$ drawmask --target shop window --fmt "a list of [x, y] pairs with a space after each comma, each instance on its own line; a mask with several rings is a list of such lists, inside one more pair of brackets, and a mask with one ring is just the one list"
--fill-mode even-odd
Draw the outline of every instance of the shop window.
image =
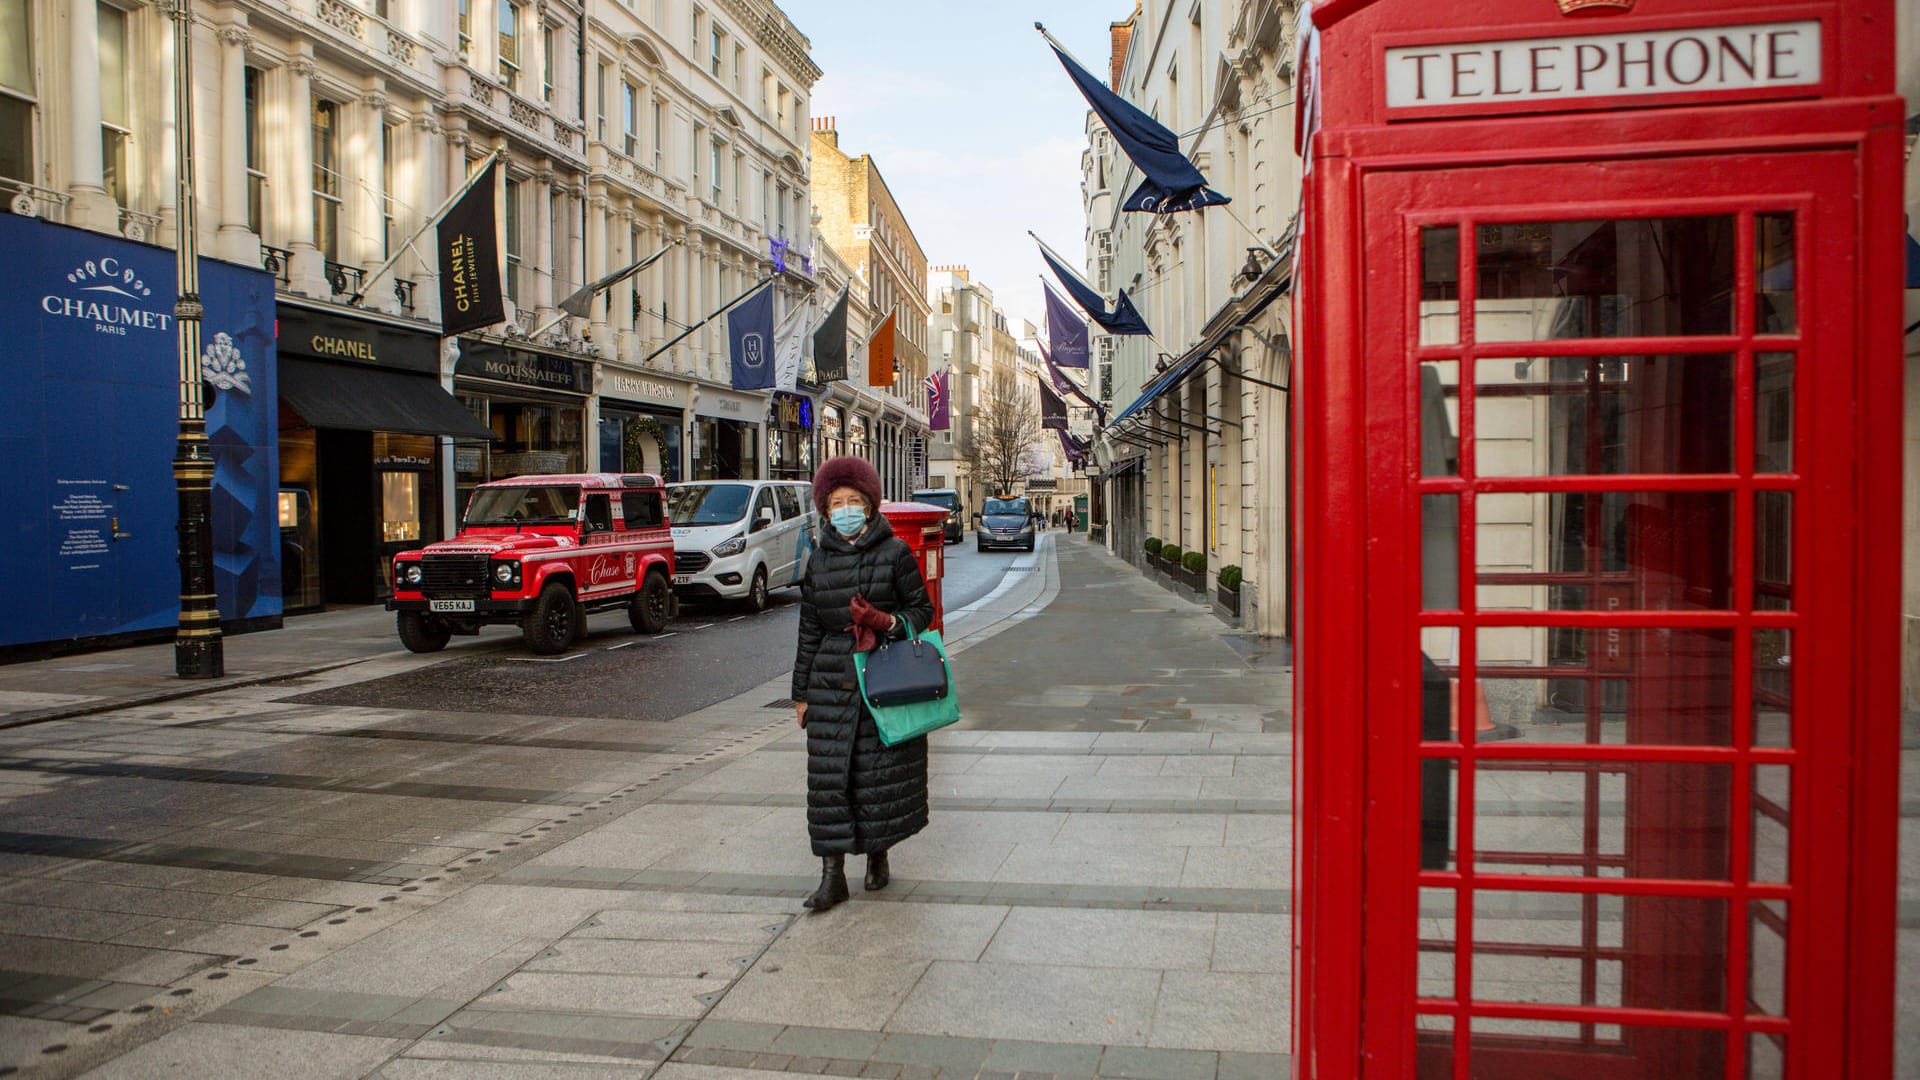
[[381, 475], [382, 509], [382, 541], [389, 543], [420, 540], [422, 536], [421, 508], [421, 474], [414, 473], [386, 472]]

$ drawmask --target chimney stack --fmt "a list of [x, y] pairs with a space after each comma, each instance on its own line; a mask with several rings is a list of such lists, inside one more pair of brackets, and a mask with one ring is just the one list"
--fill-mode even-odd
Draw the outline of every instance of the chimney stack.
[[817, 135], [823, 136], [828, 143], [837, 149], [838, 145], [836, 118], [832, 116], [816, 117], [811, 119], [811, 131]]
[[1119, 93], [1125, 59], [1129, 46], [1135, 23], [1140, 13], [1140, 7], [1137, 2], [1133, 13], [1126, 21], [1110, 23], [1110, 87], [1115, 93]]

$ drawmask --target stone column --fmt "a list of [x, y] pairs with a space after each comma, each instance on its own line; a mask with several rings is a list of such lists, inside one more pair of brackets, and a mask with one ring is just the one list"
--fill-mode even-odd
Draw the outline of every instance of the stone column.
[[[594, 281], [605, 273], [608, 259], [605, 223], [609, 212], [609, 201], [605, 185], [593, 182], [589, 187], [589, 210], [586, 223], [586, 278]], [[603, 356], [615, 356], [617, 343], [603, 302], [596, 301], [590, 311], [592, 340], [600, 345]]]
[[101, 134], [102, 109], [98, 47], [99, 43], [97, 0], [69, 0], [68, 102], [71, 143], [71, 178], [68, 191], [73, 199], [68, 208], [68, 222], [80, 227], [117, 232], [118, 208], [105, 191]]
[[555, 175], [544, 161], [536, 169], [532, 179], [532, 205], [530, 209], [534, 227], [531, 257], [524, 262], [532, 268], [530, 303], [536, 313], [536, 326], [546, 325], [554, 313], [554, 282], [556, 269], [552, 257], [551, 198]]
[[245, 92], [245, 53], [251, 37], [245, 26], [229, 25], [217, 29], [221, 67], [219, 109], [221, 156], [213, 171], [218, 178], [220, 211], [216, 244], [222, 258], [251, 266], [258, 260], [260, 237], [252, 233], [248, 218], [247, 136]]
[[[341, 147], [341, 262], [370, 272], [385, 261], [384, 178], [381, 141], [389, 100], [383, 91], [374, 89], [341, 109], [344, 129]], [[364, 300], [367, 307], [392, 311], [396, 306], [390, 282], [378, 283]]]
[[[614, 328], [620, 357], [627, 362], [637, 362], [641, 355], [636, 337], [632, 312], [633, 284], [630, 277], [613, 285], [607, 292], [609, 319]], [[633, 212], [630, 203], [623, 199], [618, 209], [607, 216], [610, 254], [608, 272], [613, 272], [630, 264], [635, 258], [632, 241]]]
[[311, 123], [312, 103], [311, 80], [317, 69], [309, 56], [297, 56], [286, 65], [288, 91], [282, 114], [286, 165], [280, 198], [287, 226], [286, 244], [292, 253], [291, 290], [308, 295], [325, 297], [330, 294], [324, 271], [324, 257], [315, 244], [315, 222], [312, 189], [313, 173]]

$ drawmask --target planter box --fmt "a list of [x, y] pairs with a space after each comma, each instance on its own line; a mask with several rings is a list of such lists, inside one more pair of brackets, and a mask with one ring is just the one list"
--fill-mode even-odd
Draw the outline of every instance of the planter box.
[[1216, 596], [1218, 603], [1236, 619], [1240, 616], [1240, 594], [1238, 590], [1229, 590], [1223, 587], [1216, 587]]
[[1180, 579], [1184, 585], [1197, 594], [1204, 596], [1206, 587], [1207, 571], [1203, 568], [1199, 570], [1188, 570], [1182, 566], [1179, 571]]

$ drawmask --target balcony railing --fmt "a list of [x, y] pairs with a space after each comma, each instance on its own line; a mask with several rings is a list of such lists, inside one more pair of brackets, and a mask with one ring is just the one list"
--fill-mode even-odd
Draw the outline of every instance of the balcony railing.
[[64, 222], [71, 197], [63, 193], [40, 187], [21, 181], [0, 177], [0, 198], [4, 198], [6, 211], [21, 216], [34, 217], [55, 222]]
[[291, 261], [292, 253], [288, 250], [270, 246], [263, 243], [261, 247], [261, 264], [263, 269], [272, 274], [281, 286], [291, 286]]
[[137, 242], [149, 242], [157, 239], [161, 218], [155, 215], [142, 213], [122, 208], [119, 212], [118, 227], [121, 235]]
[[345, 0], [294, 0], [294, 10], [305, 10], [316, 23], [359, 45], [363, 54], [382, 58], [399, 67], [407, 68], [422, 76], [431, 76], [431, 52], [425, 44], [394, 27], [391, 23]]
[[342, 297], [351, 298], [361, 293], [366, 271], [360, 268], [327, 260], [325, 264], [325, 275], [333, 298], [338, 299]]
[[404, 312], [410, 315], [415, 313], [414, 295], [416, 287], [416, 281], [395, 277], [394, 282], [394, 294]]

